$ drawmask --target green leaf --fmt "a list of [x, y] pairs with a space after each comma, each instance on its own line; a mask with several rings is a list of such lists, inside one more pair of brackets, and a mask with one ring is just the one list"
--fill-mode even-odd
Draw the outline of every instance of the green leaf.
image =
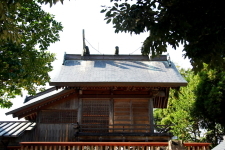
[[107, 24], [111, 22], [111, 19], [108, 19], [106, 23], [107, 23]]
[[100, 13], [102, 13], [106, 12], [107, 9], [102, 9]]

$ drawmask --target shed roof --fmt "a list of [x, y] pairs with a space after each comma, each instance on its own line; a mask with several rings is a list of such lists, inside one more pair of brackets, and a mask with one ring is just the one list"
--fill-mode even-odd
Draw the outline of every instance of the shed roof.
[[130, 56], [131, 55], [123, 56], [113, 56], [115, 55], [107, 56], [87, 56], [69, 55], [65, 55], [65, 59], [60, 71], [56, 76], [56, 77], [51, 80], [50, 85], [53, 86], [115, 86], [156, 86], [173, 87], [186, 86], [187, 83], [180, 74], [173, 63], [166, 60], [164, 56], [163, 59], [148, 60], [148, 57], [140, 55]]
[[24, 132], [28, 130], [32, 130], [36, 125], [36, 123], [35, 122], [21, 121], [0, 121], [0, 137], [17, 137], [24, 133]]
[[57, 97], [66, 95], [71, 92], [71, 90], [61, 89], [56, 90], [56, 89], [57, 88], [54, 87], [50, 88], [45, 91], [38, 93], [36, 94], [38, 95], [28, 97], [25, 99], [25, 103], [24, 105], [17, 108], [6, 113], [6, 115], [13, 114], [13, 117], [19, 117], [15, 114], [22, 111], [28, 109], [28, 113], [30, 110], [34, 110], [42, 107], [46, 105], [57, 98]]

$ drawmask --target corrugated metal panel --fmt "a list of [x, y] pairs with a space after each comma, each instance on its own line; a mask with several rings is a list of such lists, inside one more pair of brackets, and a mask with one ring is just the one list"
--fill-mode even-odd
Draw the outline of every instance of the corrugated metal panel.
[[8, 122], [1, 121], [0, 124], [0, 137], [16, 137], [20, 136], [23, 132], [27, 130], [31, 130], [35, 127], [36, 123], [32, 122], [24, 121], [6, 121]]

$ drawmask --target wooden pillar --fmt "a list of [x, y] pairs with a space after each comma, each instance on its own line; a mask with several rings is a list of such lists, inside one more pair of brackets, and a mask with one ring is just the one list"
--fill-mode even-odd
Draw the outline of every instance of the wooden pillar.
[[78, 103], [78, 111], [77, 122], [80, 124], [82, 124], [81, 120], [82, 122], [82, 100], [83, 99], [79, 98]]
[[150, 98], [149, 101], [149, 117], [150, 129], [150, 133], [154, 133], [154, 123], [153, 110], [153, 98]]
[[37, 111], [36, 119], [36, 123], [35, 136], [34, 140], [39, 141], [40, 139], [40, 126], [41, 122], [40, 124], [41, 120], [40, 119], [42, 115], [41, 111], [39, 111], [41, 110]]
[[110, 99], [109, 112], [109, 125], [113, 125], [114, 123], [114, 99], [112, 98]]
[[[133, 125], [134, 125], [133, 113], [133, 103], [131, 99], [130, 102], [130, 125]], [[134, 126], [133, 127], [131, 126], [130, 127], [131, 130], [129, 131], [133, 132], [133, 130]]]

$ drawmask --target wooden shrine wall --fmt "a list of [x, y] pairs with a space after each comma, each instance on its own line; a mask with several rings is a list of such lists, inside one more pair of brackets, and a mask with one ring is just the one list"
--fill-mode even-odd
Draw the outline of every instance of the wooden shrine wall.
[[40, 141], [74, 141], [74, 131], [73, 127], [74, 125], [77, 121], [78, 108], [79, 98], [75, 97], [63, 102], [58, 103], [50, 106], [39, 112], [38, 115], [37, 134], [37, 140]]
[[[121, 126], [115, 126], [124, 130], [117, 130], [120, 132], [146, 132], [146, 128], [142, 130], [139, 129], [144, 127], [142, 126], [137, 126], [141, 124], [144, 125], [144, 124], [149, 125], [149, 100], [147, 99], [115, 99], [114, 102], [114, 124], [117, 125], [121, 124]], [[130, 126], [126, 126], [126, 124], [129, 125], [136, 125], [132, 127]], [[134, 130], [129, 129], [131, 128], [134, 128]]]
[[[88, 130], [82, 130], [82, 132], [96, 133], [101, 132], [139, 132], [149, 132], [150, 117], [149, 110], [149, 99], [143, 98], [138, 99], [126, 98], [121, 99], [99, 98], [100, 99], [92, 98], [82, 98], [75, 97], [66, 101], [62, 101], [59, 103], [50, 106], [44, 109], [39, 111], [37, 116], [36, 141], [69, 141], [75, 141], [75, 131], [74, 127], [78, 121], [82, 126]], [[112, 130], [115, 128], [119, 128], [122, 130]], [[145, 127], [137, 125], [147, 125]], [[134, 125], [136, 126], [129, 126]]]
[[[84, 128], [88, 128], [88, 130], [84, 130], [81, 132], [90, 132], [94, 133], [103, 132], [108, 132], [109, 118], [109, 112], [110, 100], [108, 99], [83, 99], [82, 102], [82, 112], [81, 123], [82, 123]], [[93, 128], [95, 129], [92, 129]]]

